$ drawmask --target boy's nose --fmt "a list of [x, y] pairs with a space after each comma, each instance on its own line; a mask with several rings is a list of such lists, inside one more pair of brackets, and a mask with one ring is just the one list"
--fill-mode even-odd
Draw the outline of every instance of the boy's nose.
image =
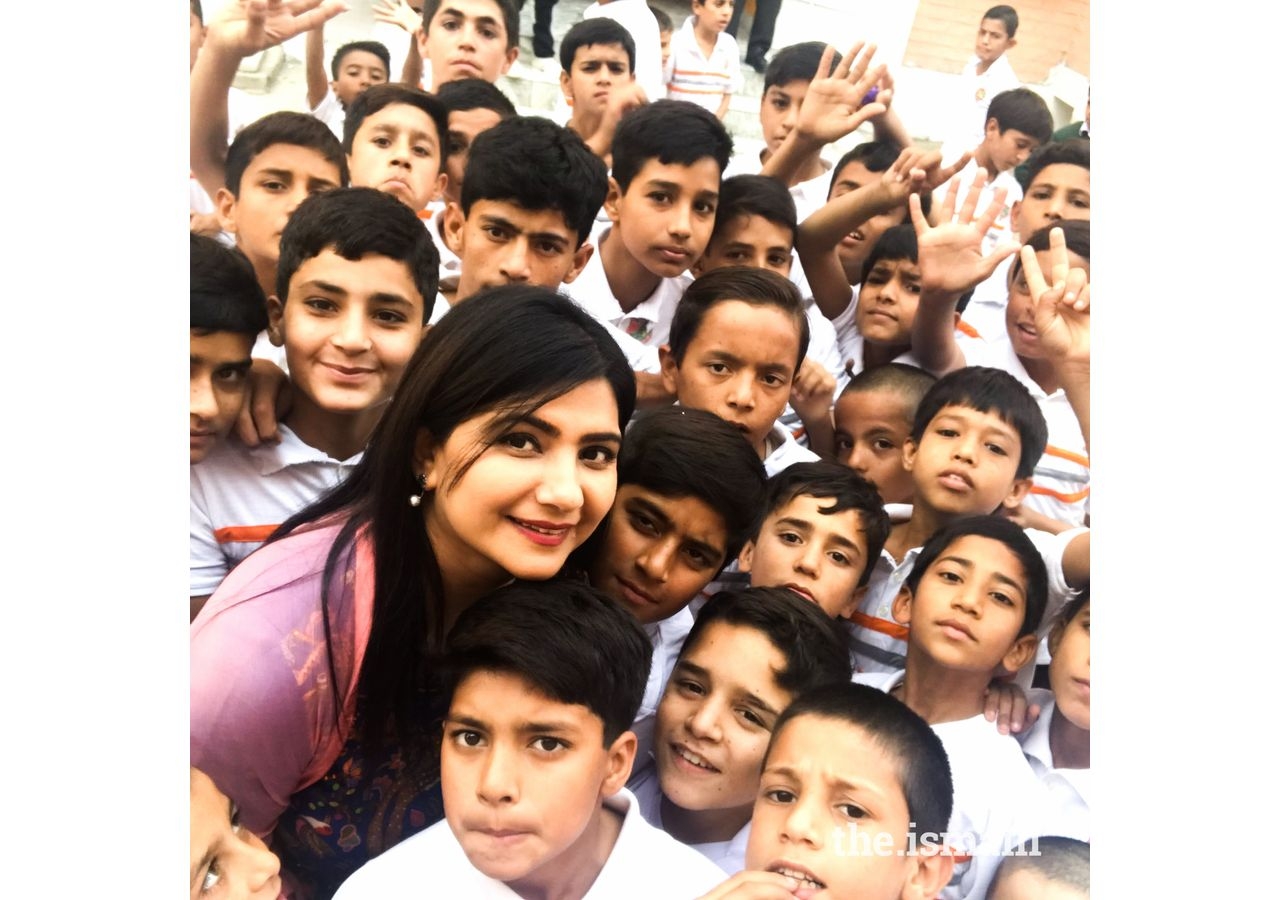
[[783, 824], [782, 836], [788, 843], [802, 843], [816, 848], [822, 846], [820, 830], [816, 825], [815, 815], [809, 804], [802, 799], [797, 799], [788, 813]]
[[344, 314], [338, 324], [333, 335], [333, 344], [348, 354], [363, 353], [371, 348], [372, 344], [367, 323], [361, 311], [353, 308]]
[[493, 746], [481, 767], [480, 776], [477, 782], [477, 797], [483, 802], [490, 805], [512, 804], [519, 799], [519, 790], [514, 758], [501, 747]]
[[868, 470], [869, 452], [865, 445], [855, 443], [851, 451], [847, 465], [855, 471], [864, 476]]
[[642, 554], [638, 557], [637, 562], [642, 572], [652, 581], [658, 583], [666, 583], [675, 555], [675, 539], [663, 539], [651, 543]]
[[217, 412], [217, 407], [214, 390], [210, 379], [206, 377], [192, 378], [190, 384], [191, 395], [190, 402], [190, 415], [194, 418], [204, 420], [213, 419]]
[[507, 283], [524, 283], [529, 281], [531, 277], [530, 252], [526, 241], [522, 239], [516, 239], [510, 243], [508, 251], [499, 262], [499, 269], [500, 273]]
[[707, 698], [694, 709], [689, 717], [687, 724], [689, 731], [693, 736], [713, 742], [718, 742], [722, 736], [720, 726], [718, 705], [711, 698]]
[[821, 546], [816, 541], [810, 541], [797, 556], [794, 566], [795, 570], [816, 578], [820, 567], [823, 553]]
[[754, 408], [754, 396], [753, 381], [750, 373], [741, 373], [730, 386], [727, 401], [729, 406], [736, 409], [749, 410]]
[[671, 236], [683, 239], [687, 238], [691, 233], [691, 224], [692, 212], [687, 203], [681, 203], [676, 205], [668, 222], [668, 231]]

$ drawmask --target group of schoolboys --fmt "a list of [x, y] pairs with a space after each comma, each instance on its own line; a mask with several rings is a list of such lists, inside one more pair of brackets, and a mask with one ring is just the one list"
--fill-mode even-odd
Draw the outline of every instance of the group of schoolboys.
[[[298, 13], [232, 3], [208, 29], [192, 70], [192, 168], [237, 249], [193, 233], [191, 330], [192, 616], [233, 564], [352, 467], [427, 325], [484, 288], [517, 281], [561, 288], [610, 328], [635, 368], [643, 406], [618, 457], [618, 497], [604, 524], [570, 562], [587, 580], [510, 585], [468, 609], [451, 633], [446, 669], [452, 697], [440, 754], [446, 818], [353, 875], [338, 897], [382, 896], [429, 877], [440, 891], [469, 896], [787, 896], [1030, 897], [1046, 879], [1077, 890], [1088, 841], [1088, 142], [1048, 145], [1030, 160], [1025, 194], [1013, 203], [997, 181], [1052, 131], [1047, 108], [1030, 90], [994, 98], [981, 143], [956, 161], [912, 146], [892, 111], [890, 83], [860, 47], [843, 57], [814, 42], [781, 49], [767, 66], [760, 114], [767, 145], [758, 161], [731, 160], [732, 140], [711, 110], [672, 99], [647, 103], [631, 89], [636, 42], [609, 17], [579, 22], [561, 43], [562, 85], [575, 110], [567, 127], [519, 115], [492, 82], [514, 59], [516, 6], [508, 0], [427, 1], [416, 48], [432, 67], [433, 92], [387, 82], [389, 60], [367, 43], [338, 50], [327, 90], [309, 80], [316, 116], [276, 112], [243, 129], [226, 147], [226, 92], [240, 58], [304, 30], [317, 36], [337, 4]], [[822, 148], [868, 121], [878, 136], [830, 166]], [[1032, 690], [1032, 722], [1023, 697], [1045, 638], [1051, 693]], [[1003, 215], [1023, 251], [989, 240]], [[984, 16], [981, 35], [1008, 20], [1000, 6]], [[248, 405], [249, 385], [268, 401]]]

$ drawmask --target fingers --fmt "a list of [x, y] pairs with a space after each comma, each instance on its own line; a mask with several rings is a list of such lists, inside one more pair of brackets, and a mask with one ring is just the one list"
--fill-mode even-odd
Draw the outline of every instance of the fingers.
[[977, 224], [984, 234], [990, 230], [996, 219], [1004, 209], [1008, 193], [1006, 188], [997, 188], [990, 203], [979, 217]]
[[963, 169], [969, 162], [972, 157], [972, 151], [966, 151], [956, 162], [948, 166], [940, 168], [937, 173], [936, 180], [936, 184], [940, 184], [950, 179]]
[[1052, 283], [1056, 286], [1060, 284], [1065, 284], [1070, 265], [1068, 258], [1064, 232], [1061, 228], [1056, 227], [1051, 229], [1049, 237]]
[[[827, 78], [830, 74], [831, 62], [835, 52], [835, 48], [828, 44], [824, 49], [813, 80], [816, 81]], [[841, 66], [847, 61], [847, 57], [841, 62]]]
[[795, 891], [799, 889], [800, 884], [797, 880], [777, 873], [752, 870], [740, 872], [698, 900], [793, 900]]
[[[859, 41], [844, 55], [832, 74], [832, 77], [842, 79], [848, 79], [858, 54], [862, 51], [865, 42]], [[828, 48], [834, 52], [834, 47], [828, 44]], [[865, 63], [862, 70], [865, 71]]]
[[952, 178], [948, 184], [948, 188], [938, 212], [937, 222], [942, 223], [946, 223], [951, 222], [953, 217], [956, 206], [956, 202], [959, 194], [960, 182], [960, 178]]
[[986, 180], [986, 173], [984, 169], [979, 169], [964, 199], [962, 207], [958, 210], [958, 221], [963, 224], [971, 223]]
[[918, 241], [928, 231], [929, 227], [928, 223], [922, 211], [920, 198], [918, 194], [912, 193], [908, 198], [908, 205], [911, 222], [914, 227]]
[[1028, 287], [1029, 292], [1033, 302], [1038, 302], [1040, 297], [1045, 293], [1048, 288], [1035, 251], [1033, 247], [1028, 245], [1021, 248], [1020, 257]]

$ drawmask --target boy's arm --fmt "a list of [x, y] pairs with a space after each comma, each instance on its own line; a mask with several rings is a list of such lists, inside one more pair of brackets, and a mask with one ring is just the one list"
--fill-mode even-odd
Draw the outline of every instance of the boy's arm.
[[417, 33], [423, 27], [422, 14], [413, 10], [405, 0], [376, 0], [371, 9], [375, 20], [400, 27], [410, 35], [409, 46], [401, 76], [400, 82], [417, 88], [422, 82], [423, 66], [417, 43]]
[[828, 201], [801, 224], [797, 232], [796, 249], [816, 303], [827, 318], [834, 319], [844, 312], [852, 296], [852, 288], [837, 255], [837, 248], [843, 237], [871, 218], [900, 206], [910, 194], [946, 180], [967, 162], [967, 156], [951, 166], [941, 168], [941, 153], [912, 147], [904, 150], [877, 183], [866, 185]]
[[722, 97], [718, 110], [716, 111], [716, 115], [719, 120], [723, 121], [730, 105], [732, 94], [726, 92]]
[[329, 80], [326, 76], [324, 65], [324, 29], [322, 25], [306, 33], [305, 59], [307, 86], [307, 101], [309, 110], [314, 111], [325, 98], [329, 90]]
[[894, 96], [894, 82], [891, 74], [886, 70], [879, 82], [876, 100], [886, 107], [885, 112], [870, 119], [875, 140], [888, 140], [905, 149], [914, 145], [913, 140], [892, 106]]
[[323, 23], [347, 8], [341, 0], [297, 0], [287, 5], [281, 0], [237, 0], [224, 6], [207, 27], [206, 38], [190, 77], [190, 133], [191, 171], [211, 198], [224, 186], [228, 125], [227, 98], [237, 69], [242, 59]]
[[954, 337], [956, 304], [962, 295], [990, 276], [1001, 261], [1016, 251], [1016, 245], [1003, 245], [984, 256], [982, 249], [983, 238], [1003, 207], [1006, 191], [1002, 188], [997, 190], [990, 205], [975, 219], [975, 212], [985, 180], [985, 170], [980, 170], [958, 213], [955, 209], [960, 180], [953, 179], [939, 210], [939, 225], [930, 227], [922, 212], [918, 195], [909, 199], [911, 218], [917, 235], [919, 268], [921, 273], [921, 294], [912, 333], [912, 350], [925, 369], [939, 376], [965, 366], [965, 360]]
[[638, 82], [633, 82], [614, 91], [595, 131], [582, 137], [589, 149], [608, 164], [611, 157], [612, 145], [617, 126], [622, 116], [630, 110], [647, 103], [648, 99], [643, 89]]
[[1089, 443], [1090, 305], [1088, 274], [1083, 268], [1070, 268], [1064, 235], [1059, 227], [1050, 231], [1051, 274], [1052, 285], [1047, 284], [1033, 248], [1022, 248], [1021, 259], [1029, 290], [1035, 306], [1035, 323], [1041, 345], [1049, 356], [1070, 405], [1078, 420], [1087, 450]]
[[832, 460], [835, 455], [834, 427], [831, 412], [836, 384], [835, 379], [825, 366], [807, 356], [802, 362], [794, 380], [789, 399], [792, 407], [803, 423], [809, 442], [810, 449], [819, 454], [823, 459]]
[[879, 101], [861, 105], [862, 99], [884, 74], [886, 67], [882, 64], [867, 71], [876, 46], [857, 42], [842, 59], [835, 71], [829, 75], [834, 48], [827, 46], [799, 111], [797, 123], [776, 151], [763, 166], [760, 174], [773, 178], [789, 186], [807, 160], [829, 143], [850, 134], [871, 117], [884, 113], [887, 107]]

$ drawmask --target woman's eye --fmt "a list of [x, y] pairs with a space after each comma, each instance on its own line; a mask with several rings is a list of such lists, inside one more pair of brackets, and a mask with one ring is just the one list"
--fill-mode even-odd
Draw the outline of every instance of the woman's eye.
[[531, 435], [523, 433], [512, 433], [504, 436], [500, 439], [501, 443], [513, 450], [520, 451], [534, 451], [538, 449], [538, 444], [535, 438]]
[[838, 453], [847, 453], [852, 451], [852, 440], [845, 438], [837, 437], [836, 442], [836, 448]]
[[208, 869], [205, 874], [200, 889], [201, 893], [207, 893], [213, 890], [219, 883], [221, 879], [221, 875], [218, 860], [214, 859], [210, 864]]
[[602, 467], [611, 465], [617, 457], [611, 448], [600, 446], [583, 449], [580, 459], [589, 464]]

